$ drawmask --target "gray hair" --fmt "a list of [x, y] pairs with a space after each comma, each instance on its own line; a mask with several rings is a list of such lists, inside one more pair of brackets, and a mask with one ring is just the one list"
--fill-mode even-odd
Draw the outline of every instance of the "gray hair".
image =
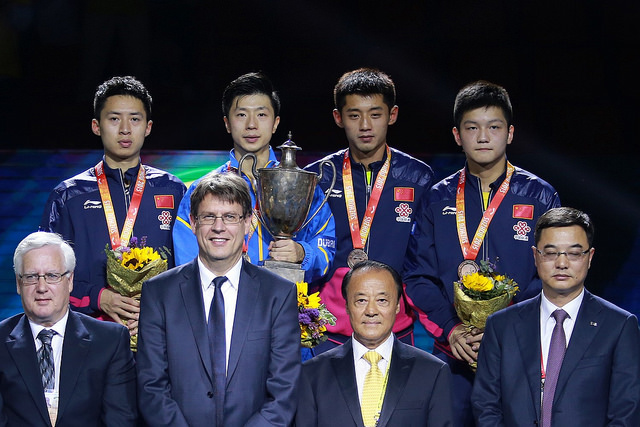
[[45, 246], [55, 246], [59, 248], [62, 254], [64, 265], [66, 270], [71, 272], [75, 270], [76, 260], [75, 253], [69, 244], [59, 234], [50, 232], [38, 231], [30, 234], [19, 243], [15, 251], [13, 261], [15, 275], [23, 274], [23, 258], [26, 253], [32, 250], [41, 248]]

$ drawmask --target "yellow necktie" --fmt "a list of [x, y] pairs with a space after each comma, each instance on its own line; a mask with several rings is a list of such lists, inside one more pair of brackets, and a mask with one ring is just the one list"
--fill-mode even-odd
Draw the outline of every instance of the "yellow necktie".
[[365, 377], [362, 396], [361, 408], [364, 426], [375, 426], [376, 422], [379, 417], [378, 413], [381, 395], [383, 392], [383, 375], [377, 364], [381, 360], [382, 356], [378, 353], [374, 351], [369, 351], [362, 356], [371, 366]]

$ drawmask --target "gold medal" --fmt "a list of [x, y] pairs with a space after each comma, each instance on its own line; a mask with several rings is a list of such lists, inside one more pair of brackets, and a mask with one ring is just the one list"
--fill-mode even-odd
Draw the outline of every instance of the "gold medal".
[[479, 266], [472, 260], [465, 260], [459, 265], [458, 270], [458, 275], [461, 280], [463, 276], [464, 276], [476, 273], [479, 271]]
[[357, 248], [351, 251], [348, 256], [347, 261], [349, 268], [353, 268], [354, 266], [360, 262], [368, 260], [368, 255], [363, 249]]

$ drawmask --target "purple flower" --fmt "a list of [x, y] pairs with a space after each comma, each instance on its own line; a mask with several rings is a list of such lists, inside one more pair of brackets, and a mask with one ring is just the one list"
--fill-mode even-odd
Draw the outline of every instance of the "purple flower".
[[299, 323], [306, 325], [310, 325], [312, 323], [311, 319], [309, 315], [303, 312], [298, 314]]

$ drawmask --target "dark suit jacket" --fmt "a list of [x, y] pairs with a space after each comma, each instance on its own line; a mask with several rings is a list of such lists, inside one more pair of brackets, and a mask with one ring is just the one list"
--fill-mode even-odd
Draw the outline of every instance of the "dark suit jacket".
[[[60, 371], [59, 404], [56, 426], [135, 426], [137, 417], [135, 371], [133, 356], [129, 348], [129, 333], [125, 327], [116, 323], [100, 321], [70, 310], [65, 333]], [[0, 426], [50, 426], [32, 332], [27, 318], [23, 313], [0, 322]]]
[[[554, 426], [640, 426], [640, 333], [637, 317], [586, 291], [584, 296], [564, 358], [555, 393], [552, 420]], [[474, 414], [479, 426], [515, 426], [538, 425], [540, 417], [541, 395], [540, 305], [542, 297], [538, 296], [496, 313], [489, 318], [480, 349], [478, 366], [472, 396]]]
[[[378, 427], [451, 426], [453, 421], [451, 400], [450, 375], [448, 365], [428, 353], [403, 343], [395, 339], [393, 347], [387, 387], [380, 416]], [[296, 426], [341, 427], [357, 426], [363, 427], [361, 409], [356, 382], [352, 343], [350, 338], [346, 343], [304, 362], [300, 383], [300, 396], [296, 418]]]
[[[155, 277], [144, 284], [142, 292], [137, 362], [138, 374], [139, 408], [146, 422], [152, 426], [212, 426], [215, 419], [214, 378], [211, 369], [210, 352], [197, 259]], [[297, 400], [297, 384], [300, 371], [300, 333], [297, 317], [297, 292], [293, 284], [259, 267], [243, 262], [238, 294], [228, 365], [224, 412], [225, 426], [264, 425], [287, 426], [293, 421]]]

